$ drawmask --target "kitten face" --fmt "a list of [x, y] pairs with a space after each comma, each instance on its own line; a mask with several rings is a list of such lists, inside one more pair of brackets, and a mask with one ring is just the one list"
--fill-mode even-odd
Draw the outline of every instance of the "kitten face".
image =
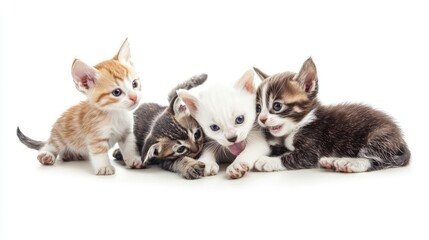
[[199, 155], [203, 147], [204, 141], [204, 135], [202, 130], [196, 120], [191, 117], [188, 110], [184, 104], [180, 104], [180, 99], [176, 98], [171, 103], [169, 108], [165, 110], [165, 112], [156, 119], [156, 122], [152, 128], [151, 132], [144, 144], [148, 149], [146, 152], [145, 148], [142, 153], [144, 161], [154, 158], [168, 160], [174, 160], [181, 156], [195, 157]]
[[253, 126], [254, 120], [256, 116], [255, 109], [255, 98], [253, 80], [253, 72], [247, 71], [234, 87], [219, 85], [204, 89], [195, 97], [191, 92], [184, 90], [179, 90], [178, 95], [188, 107], [192, 115], [198, 122], [207, 136], [223, 146], [227, 147], [233, 155], [238, 155], [244, 150], [246, 143], [246, 139]]
[[77, 59], [74, 62], [72, 66], [72, 73], [77, 89], [86, 95], [90, 103], [104, 110], [132, 110], [137, 106], [140, 99], [141, 84], [138, 76], [134, 69], [133, 65], [130, 59], [130, 51], [128, 42], [126, 39], [119, 51], [114, 58], [100, 63], [93, 67], [92, 67]]
[[260, 126], [268, 129], [271, 134], [277, 137], [288, 135], [295, 129], [297, 125], [316, 105], [317, 89], [318, 91], [317, 80], [317, 75], [315, 66], [310, 57], [303, 65], [299, 73], [286, 72], [274, 75], [270, 77], [259, 70], [254, 68], [263, 81], [257, 90], [256, 99], [257, 122]]

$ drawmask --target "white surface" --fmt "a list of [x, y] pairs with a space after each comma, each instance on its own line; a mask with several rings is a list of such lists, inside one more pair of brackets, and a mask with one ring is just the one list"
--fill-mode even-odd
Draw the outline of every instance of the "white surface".
[[[428, 63], [427, 8], [422, 1], [361, 1], [353, 3], [341, 1], [303, 1], [278, 3], [269, 1], [211, 1], [157, 1], [153, 3], [130, 1], [21, 1], [3, 0], [1, 4], [1, 81], [1, 145], [0, 239], [257, 239], [368, 239], [427, 239], [428, 202], [427, 115]], [[297, 71], [305, 59], [311, 55], [318, 68], [320, 84], [320, 98], [324, 103], [357, 102], [367, 103], [392, 115], [402, 127], [412, 152], [412, 162], [409, 167], [361, 174], [340, 174], [317, 169], [274, 173], [252, 173], [240, 180], [226, 180], [224, 165], [219, 175], [194, 181], [187, 181], [174, 174], [155, 168], [138, 171], [127, 170], [117, 165], [117, 174], [108, 178], [92, 175], [89, 162], [62, 163], [51, 167], [41, 166], [36, 159], [36, 151], [28, 149], [17, 140], [15, 133], [17, 124], [30, 137], [43, 140], [48, 137], [51, 125], [63, 111], [84, 98], [73, 86], [70, 69], [73, 58], [77, 57], [91, 65], [115, 55], [125, 37], [129, 37], [133, 59], [143, 84], [143, 101], [166, 103], [166, 95], [172, 86], [190, 76], [204, 72], [209, 73], [209, 81], [234, 81], [253, 65], [270, 74], [288, 70]]]

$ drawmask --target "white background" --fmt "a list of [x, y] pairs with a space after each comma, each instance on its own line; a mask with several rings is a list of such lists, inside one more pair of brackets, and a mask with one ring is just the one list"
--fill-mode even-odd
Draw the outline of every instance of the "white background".
[[[427, 141], [428, 41], [428, 10], [423, 1], [244, 1], [151, 1], [94, 1], [2, 0], [1, 5], [1, 95], [1, 145], [0, 239], [273, 239], [426, 239], [429, 213]], [[217, 176], [190, 181], [156, 167], [146, 170], [127, 170], [117, 165], [117, 175], [106, 177], [94, 176], [88, 162], [59, 163], [51, 167], [41, 166], [36, 159], [37, 152], [27, 148], [18, 141], [15, 134], [16, 125], [32, 138], [46, 140], [52, 124], [63, 111], [85, 98], [74, 87], [70, 72], [71, 63], [75, 57], [93, 65], [114, 55], [127, 36], [130, 42], [133, 60], [143, 84], [143, 102], [166, 103], [166, 94], [175, 84], [195, 74], [208, 73], [210, 81], [234, 81], [253, 65], [270, 74], [288, 70], [297, 71], [305, 59], [312, 55], [319, 72], [320, 100], [324, 103], [357, 102], [369, 104], [392, 115], [401, 127], [412, 152], [412, 161], [409, 167], [359, 174], [341, 174], [318, 169], [271, 173], [250, 173], [240, 180], [227, 180], [224, 170]]]

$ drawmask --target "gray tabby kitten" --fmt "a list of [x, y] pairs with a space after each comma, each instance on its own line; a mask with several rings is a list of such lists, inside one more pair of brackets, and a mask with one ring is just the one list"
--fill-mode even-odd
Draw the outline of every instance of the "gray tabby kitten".
[[[187, 179], [196, 179], [201, 178], [204, 174], [205, 164], [196, 160], [199, 156], [203, 147], [204, 139], [203, 133], [199, 125], [191, 116], [185, 104], [177, 97], [176, 90], [181, 89], [190, 89], [205, 82], [207, 78], [207, 74], [202, 74], [193, 77], [172, 89], [168, 96], [169, 106], [164, 106], [154, 103], [147, 103], [141, 104], [134, 114], [134, 133], [136, 137], [136, 142], [144, 167], [153, 164], [158, 164], [164, 169], [178, 173]], [[118, 160], [122, 160], [122, 156], [120, 150], [116, 149], [112, 156]]]
[[410, 152], [399, 128], [389, 116], [384, 113], [364, 105], [356, 104], [345, 104], [330, 106], [321, 106], [317, 98], [318, 86], [317, 68], [310, 57], [303, 65], [299, 73], [285, 72], [269, 76], [258, 69], [254, 69], [263, 81], [258, 88], [256, 101], [257, 121], [266, 131], [266, 136], [269, 143], [278, 153], [283, 147], [283, 152], [277, 157], [262, 157], [255, 164], [256, 169], [262, 171], [269, 171], [299, 169], [316, 167], [318, 163], [323, 167], [341, 172], [362, 172], [393, 167], [405, 166], [409, 163]]

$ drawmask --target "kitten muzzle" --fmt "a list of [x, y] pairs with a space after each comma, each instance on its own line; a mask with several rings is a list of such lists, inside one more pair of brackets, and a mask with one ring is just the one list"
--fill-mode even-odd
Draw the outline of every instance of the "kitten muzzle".
[[279, 133], [281, 130], [283, 125], [277, 125], [275, 126], [269, 127], [270, 132], [273, 134]]
[[245, 149], [246, 145], [245, 141], [240, 141], [242, 142], [235, 143], [229, 146], [228, 147], [229, 151], [234, 155], [237, 156]]

